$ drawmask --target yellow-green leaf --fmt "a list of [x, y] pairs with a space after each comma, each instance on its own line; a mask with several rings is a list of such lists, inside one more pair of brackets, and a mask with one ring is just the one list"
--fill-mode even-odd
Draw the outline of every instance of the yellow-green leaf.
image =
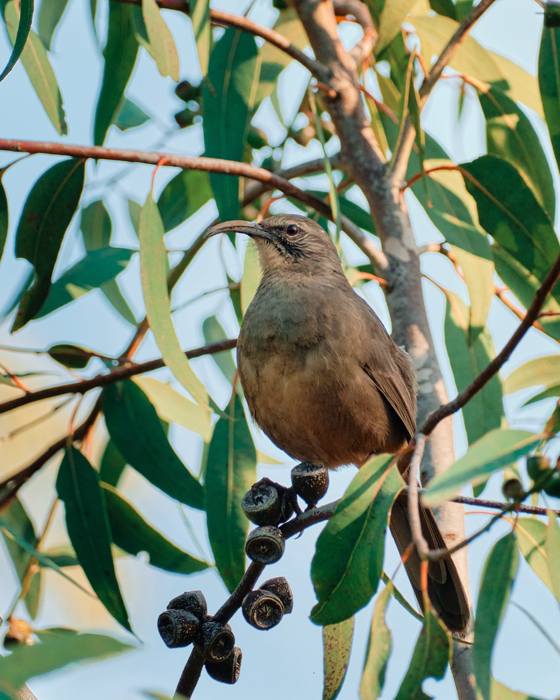
[[142, 0], [142, 13], [147, 32], [149, 43], [149, 50], [154, 58], [159, 71], [162, 76], [169, 76], [175, 81], [179, 81], [179, 60], [174, 40], [172, 35], [167, 25], [161, 15], [160, 10], [155, 0]]
[[547, 555], [549, 571], [552, 584], [553, 593], [560, 602], [560, 528], [558, 524], [556, 515], [551, 511], [549, 511], [548, 518], [548, 523], [546, 532], [545, 549]]
[[385, 619], [388, 604], [393, 592], [393, 585], [390, 581], [378, 596], [374, 608], [371, 621], [364, 665], [361, 678], [359, 694], [360, 700], [377, 700], [381, 694], [384, 684], [387, 665], [392, 649], [392, 636]]
[[327, 625], [322, 628], [323, 656], [323, 687], [322, 700], [334, 700], [338, 697], [344, 681], [350, 660], [354, 629], [354, 616], [337, 624]]

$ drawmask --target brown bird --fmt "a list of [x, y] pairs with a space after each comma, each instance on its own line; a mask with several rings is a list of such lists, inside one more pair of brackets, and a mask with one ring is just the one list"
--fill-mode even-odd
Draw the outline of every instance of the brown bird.
[[[317, 223], [303, 216], [283, 215], [270, 217], [257, 224], [244, 221], [229, 221], [210, 227], [207, 236], [229, 231], [247, 234], [256, 242], [264, 276], [244, 317], [237, 348], [239, 375], [248, 404], [256, 422], [275, 444], [295, 459], [334, 468], [346, 464], [363, 465], [371, 455], [396, 452], [408, 443], [416, 431], [416, 384], [409, 355], [396, 345], [371, 307], [353, 291], [344, 273], [335, 247], [328, 235]], [[469, 609], [464, 589], [452, 559], [430, 563], [428, 573], [428, 594], [436, 610], [450, 630], [463, 630], [469, 621]], [[412, 540], [405, 498], [399, 497], [394, 505], [390, 521], [391, 532], [402, 555]], [[444, 542], [431, 511], [421, 509], [423, 534], [431, 548], [443, 548]], [[406, 569], [417, 598], [422, 605], [419, 558], [414, 554], [405, 562]]]

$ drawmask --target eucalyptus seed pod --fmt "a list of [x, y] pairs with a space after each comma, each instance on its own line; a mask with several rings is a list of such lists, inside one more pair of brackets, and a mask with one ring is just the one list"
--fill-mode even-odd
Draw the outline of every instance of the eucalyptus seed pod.
[[242, 612], [247, 622], [252, 626], [260, 630], [268, 630], [279, 624], [283, 617], [285, 612], [284, 606], [281, 599], [275, 594], [269, 591], [261, 589], [257, 589], [248, 593], [245, 597], [242, 604]]
[[196, 616], [200, 621], [207, 616], [207, 606], [205, 597], [202, 591], [198, 590], [193, 591], [187, 591], [174, 598], [168, 603], [167, 608], [170, 609], [184, 610], [189, 612]]
[[205, 667], [209, 675], [215, 680], [223, 683], [230, 684], [236, 683], [239, 677], [242, 658], [242, 652], [240, 648], [235, 646], [231, 654], [225, 660], [217, 662], [215, 661], [206, 661]]
[[291, 472], [291, 477], [292, 485], [297, 494], [309, 505], [314, 505], [326, 494], [329, 484], [329, 477], [327, 468], [321, 465], [315, 465], [308, 462], [302, 462], [294, 467]]
[[256, 525], [276, 525], [290, 518], [293, 512], [293, 507], [286, 488], [274, 482], [267, 478], [263, 478], [252, 486], [250, 490], [246, 493], [242, 501], [242, 507], [247, 518]]
[[263, 564], [272, 564], [278, 561], [282, 557], [285, 547], [285, 542], [281, 531], [276, 526], [264, 526], [254, 529], [248, 536], [245, 546], [245, 551], [248, 557], [253, 561]]
[[157, 623], [159, 633], [166, 646], [173, 648], [183, 647], [188, 645], [196, 639], [200, 626], [200, 622], [198, 618], [190, 612], [184, 610], [168, 609], [159, 615]]
[[523, 497], [524, 493], [524, 489], [521, 482], [518, 478], [514, 477], [508, 479], [503, 482], [502, 487], [502, 492], [505, 497], [510, 500], [519, 500]]
[[231, 629], [229, 625], [220, 623], [209, 619], [202, 623], [196, 643], [201, 649], [206, 660], [215, 662], [219, 662], [227, 659], [234, 649], [235, 639]]
[[188, 107], [174, 114], [174, 118], [177, 124], [181, 128], [185, 128], [190, 126], [194, 123], [194, 119], [198, 112], [192, 110]]
[[193, 85], [188, 81], [185, 80], [178, 83], [175, 89], [175, 93], [177, 97], [186, 102], [194, 99], [198, 97], [200, 93], [200, 85], [196, 86]]
[[284, 608], [284, 614], [290, 614], [293, 609], [293, 594], [290, 585], [285, 577], [275, 577], [264, 582], [260, 587], [260, 589], [273, 593], [282, 601]]
[[544, 490], [547, 495], [557, 498], [560, 498], [560, 471], [556, 470], [551, 471], [551, 476], [544, 486]]

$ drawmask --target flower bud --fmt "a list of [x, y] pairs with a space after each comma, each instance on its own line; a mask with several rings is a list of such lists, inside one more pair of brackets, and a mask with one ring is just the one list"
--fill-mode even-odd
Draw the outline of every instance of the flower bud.
[[248, 536], [245, 547], [245, 551], [248, 557], [253, 561], [263, 564], [272, 564], [278, 561], [282, 557], [285, 547], [285, 542], [281, 531], [276, 526], [265, 526], [254, 529]]
[[284, 608], [284, 614], [290, 614], [293, 609], [293, 594], [290, 585], [285, 577], [276, 577], [268, 580], [261, 584], [260, 589], [263, 590], [268, 591], [274, 594], [282, 601]]
[[159, 634], [166, 645], [170, 648], [184, 647], [193, 642], [199, 630], [200, 622], [196, 616], [189, 612], [184, 610], [172, 610], [165, 611], [159, 615], [157, 623]]
[[249, 592], [245, 597], [242, 604], [242, 611], [245, 618], [248, 623], [257, 629], [262, 630], [268, 630], [279, 624], [285, 612], [283, 603], [279, 597], [270, 591], [259, 589]]
[[236, 683], [239, 677], [242, 658], [242, 652], [240, 648], [235, 646], [231, 654], [225, 659], [221, 661], [206, 661], [205, 667], [209, 675], [215, 680], [223, 683], [230, 684]]
[[167, 608], [170, 609], [184, 610], [191, 613], [201, 620], [207, 615], [207, 608], [205, 596], [199, 589], [194, 591], [187, 591], [174, 598], [168, 603]]
[[235, 639], [233, 634], [229, 625], [220, 623], [212, 620], [206, 620], [201, 626], [199, 635], [196, 642], [200, 647], [205, 658], [208, 661], [218, 662], [227, 659], [234, 649]]
[[294, 467], [291, 472], [292, 485], [297, 494], [309, 505], [314, 505], [326, 494], [329, 484], [329, 477], [327, 468], [321, 465], [315, 465], [308, 462], [302, 462]]

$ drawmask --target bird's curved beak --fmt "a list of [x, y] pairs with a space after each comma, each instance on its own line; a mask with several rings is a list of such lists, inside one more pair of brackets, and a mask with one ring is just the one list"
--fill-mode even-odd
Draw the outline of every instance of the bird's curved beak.
[[254, 238], [263, 238], [267, 240], [272, 240], [271, 234], [257, 223], [240, 220], [230, 220], [232, 221], [223, 222], [216, 224], [208, 228], [204, 234], [204, 240], [208, 240], [212, 236], [223, 233], [230, 232], [242, 233]]

